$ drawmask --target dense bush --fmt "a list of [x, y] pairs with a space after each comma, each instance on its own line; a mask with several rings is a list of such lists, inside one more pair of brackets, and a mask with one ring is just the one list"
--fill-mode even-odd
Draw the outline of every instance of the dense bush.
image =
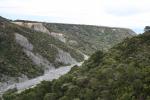
[[[69, 73], [63, 76], [57, 80], [53, 80], [52, 82], [47, 82], [46, 88], [38, 86], [45, 86], [43, 83], [39, 84], [39, 85], [32, 89], [27, 90], [19, 94], [14, 93], [8, 95], [14, 97], [14, 94], [16, 98], [6, 99], [7, 100], [25, 100], [23, 99], [22, 98], [22, 94], [25, 98], [26, 97], [32, 93], [36, 94], [36, 96], [33, 95], [31, 96], [32, 100], [38, 100], [40, 99], [33, 99], [38, 96], [41, 97], [40, 100], [48, 100], [54, 99], [59, 100], [149, 100], [150, 98], [150, 63], [150, 33], [144, 33], [144, 34], [128, 39], [112, 48], [109, 52], [105, 53], [103, 53], [100, 51], [91, 56], [91, 58], [87, 61], [80, 67], [73, 68]], [[48, 86], [47, 88], [48, 84], [50, 84], [49, 87]], [[42, 91], [44, 90], [45, 92]]]

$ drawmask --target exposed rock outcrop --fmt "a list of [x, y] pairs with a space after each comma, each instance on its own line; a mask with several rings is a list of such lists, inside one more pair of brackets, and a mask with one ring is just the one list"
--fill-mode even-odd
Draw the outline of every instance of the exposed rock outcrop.
[[20, 22], [11, 22], [13, 23], [24, 27], [31, 28], [37, 31], [39, 31], [45, 33], [50, 33], [48, 29], [47, 31], [47, 27], [46, 29], [42, 23], [34, 23]]
[[62, 51], [64, 50], [58, 49], [58, 53], [56, 57], [56, 61], [59, 62], [61, 62], [65, 64], [74, 64], [78, 62], [74, 59], [74, 57], [73, 59], [69, 53]]
[[36, 65], [41, 66], [42, 66], [46, 69], [53, 69], [54, 67], [47, 59], [43, 57], [39, 54], [38, 53], [34, 54], [34, 53], [28, 50], [25, 49], [23, 50], [26, 54]]
[[12, 22], [12, 23], [28, 28], [33, 29], [33, 30], [41, 32], [46, 33], [56, 38], [65, 43], [66, 41], [64, 34], [60, 33], [53, 32], [49, 32], [49, 30], [42, 24], [44, 23], [35, 23], [31, 22], [33, 23], [29, 22]]
[[38, 53], [34, 54], [32, 51], [33, 49], [33, 45], [29, 42], [27, 38], [20, 34], [16, 33], [15, 34], [16, 42], [22, 46], [23, 48], [23, 50], [28, 57], [33, 61], [33, 63], [39, 66], [42, 66], [47, 69], [54, 68], [54, 66], [52, 66], [52, 65], [47, 59], [43, 57], [39, 54]]
[[50, 35], [51, 35], [56, 38], [65, 43], [66, 43], [66, 39], [64, 34], [60, 33], [51, 32]]
[[33, 49], [33, 45], [30, 43], [29, 42], [27, 38], [22, 35], [21, 35], [17, 33], [15, 33], [15, 36], [16, 42], [26, 49], [32, 51]]

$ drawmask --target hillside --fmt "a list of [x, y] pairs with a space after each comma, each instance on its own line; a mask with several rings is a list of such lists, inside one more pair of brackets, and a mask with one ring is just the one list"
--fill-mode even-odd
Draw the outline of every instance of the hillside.
[[14, 91], [11, 91], [7, 92], [4, 96], [5, 100], [150, 100], [150, 83], [149, 85], [150, 79], [150, 33], [146, 31], [146, 33], [134, 37], [130, 39], [128, 38], [126, 39], [122, 42], [110, 49], [107, 53], [103, 53], [102, 51], [98, 51], [90, 57], [90, 59], [83, 64], [83, 65], [79, 67], [75, 67], [67, 74], [61, 77], [60, 79], [49, 82], [44, 81], [40, 84], [35, 87], [36, 88], [29, 89], [19, 94], [15, 93], [11, 93]]
[[49, 23], [45, 23], [29, 21], [14, 21], [0, 17], [0, 78], [0, 90], [7, 86], [16, 82], [20, 82], [34, 78], [38, 76], [42, 75], [49, 70], [68, 65], [83, 61], [84, 59], [84, 54], [90, 55], [97, 50], [101, 49], [106, 51], [115, 44], [120, 42], [127, 37], [131, 37], [136, 34], [130, 29], [118, 28], [103, 27], [84, 25], [59, 24]]
[[[32, 30], [28, 28], [22, 27], [12, 23], [8, 20], [4, 18], [0, 18], [0, 68], [0, 82], [6, 82], [6, 80], [8, 84], [12, 84], [15, 81], [22, 80], [35, 77], [43, 74], [45, 70], [56, 68], [60, 66], [68, 65], [74, 63], [82, 61], [84, 57], [83, 56], [80, 52], [76, 50], [69, 47], [65, 44], [59, 40], [49, 35], [42, 32]], [[2, 84], [0, 84], [0, 85], [4, 85]]]
[[136, 35], [132, 30], [124, 28], [108, 27], [101, 26], [83, 25], [65, 24], [54, 23], [50, 23], [38, 22], [30, 21], [16, 20], [18, 21], [14, 21], [13, 23], [26, 27], [39, 31], [41, 31], [49, 34], [63, 42], [69, 46], [73, 48], [75, 48], [88, 55], [90, 55], [94, 53], [95, 51], [100, 50], [106, 51], [116, 44], [120, 42], [125, 38], [127, 37], [131, 37]]

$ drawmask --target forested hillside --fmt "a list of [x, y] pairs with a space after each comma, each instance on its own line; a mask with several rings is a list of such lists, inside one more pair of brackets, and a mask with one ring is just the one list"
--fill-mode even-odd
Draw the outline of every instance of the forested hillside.
[[107, 53], [103, 53], [102, 51], [98, 51], [89, 58], [82, 66], [78, 67], [77, 66], [73, 67], [71, 71], [67, 74], [61, 77], [60, 79], [54, 80], [52, 82], [48, 82], [44, 81], [40, 84], [33, 88], [26, 90], [21, 93], [14, 93], [11, 91], [7, 92], [4, 96], [5, 100], [150, 100], [150, 64], [150, 33], [148, 32], [147, 32], [140, 35], [134, 37], [130, 39], [128, 38], [126, 39], [122, 42], [110, 49]]

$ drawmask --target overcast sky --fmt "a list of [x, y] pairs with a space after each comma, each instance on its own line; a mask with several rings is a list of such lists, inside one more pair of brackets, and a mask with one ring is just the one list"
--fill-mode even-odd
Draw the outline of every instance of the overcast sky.
[[64, 23], [88, 24], [95, 25], [109, 26], [118, 27], [123, 27], [130, 28], [139, 33], [143, 31], [144, 26], [149, 25], [150, 25], [150, 0], [0, 0], [0, 15], [7, 18], [14, 19], [21, 19], [34, 20], [51, 22]]

